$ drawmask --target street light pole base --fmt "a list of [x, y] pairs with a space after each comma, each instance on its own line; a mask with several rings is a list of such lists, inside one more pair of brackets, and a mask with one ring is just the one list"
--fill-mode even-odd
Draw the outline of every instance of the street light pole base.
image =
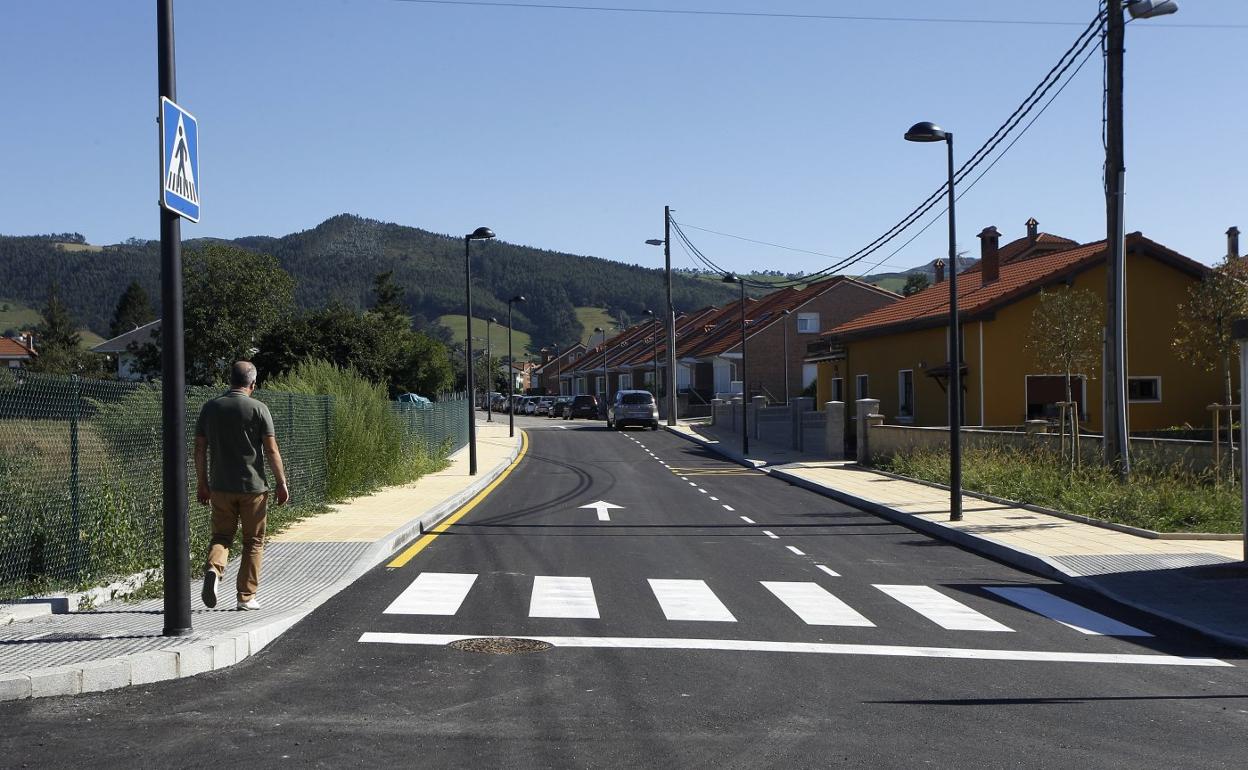
[[165, 627], [162, 631], [162, 636], [169, 637], [187, 636], [193, 633], [193, 629], [190, 627], [181, 627], [173, 628]]

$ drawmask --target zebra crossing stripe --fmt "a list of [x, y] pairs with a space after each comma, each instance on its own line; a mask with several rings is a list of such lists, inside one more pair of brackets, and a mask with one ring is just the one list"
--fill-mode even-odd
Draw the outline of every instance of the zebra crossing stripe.
[[816, 583], [801, 582], [760, 581], [762, 585], [778, 598], [805, 622], [810, 625], [850, 626], [855, 627], [876, 627], [872, 622]]
[[1151, 634], [1090, 610], [1039, 588], [1031, 587], [990, 587], [985, 590], [1033, 612], [1042, 615], [1087, 635], [1123, 636], [1128, 637], [1151, 637]]
[[477, 578], [478, 574], [423, 572], [384, 610], [382, 614], [447, 615], [455, 615], [458, 611]]
[[877, 585], [876, 588], [947, 630], [961, 630], [995, 632], [1013, 632], [1010, 628], [947, 596], [928, 586], [920, 585]]
[[562, 618], [589, 618], [596, 619], [600, 618], [591, 579], [587, 577], [565, 577], [535, 576], [532, 590], [529, 617]]
[[704, 581], [683, 579], [649, 579], [648, 582], [667, 620], [685, 620], [727, 622], [737, 622], [735, 618]]

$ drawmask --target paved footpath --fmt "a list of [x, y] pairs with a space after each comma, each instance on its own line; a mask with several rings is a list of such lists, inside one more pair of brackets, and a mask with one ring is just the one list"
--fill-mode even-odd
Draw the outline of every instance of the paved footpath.
[[1055, 516], [1008, 501], [963, 496], [963, 521], [949, 522], [949, 488], [901, 478], [844, 461], [822, 460], [751, 439], [748, 459], [740, 454], [740, 437], [695, 420], [666, 428], [741, 463], [756, 466], [774, 476], [998, 560], [1064, 582], [1085, 587], [1124, 604], [1180, 624], [1226, 643], [1248, 648], [1248, 573], [1241, 539], [1229, 540], [1151, 538]]
[[448, 468], [405, 486], [393, 487], [340, 505], [292, 525], [266, 542], [258, 611], [234, 611], [233, 592], [238, 558], [232, 560], [222, 581], [222, 600], [215, 611], [202, 607], [198, 579], [191, 585], [193, 634], [180, 637], [162, 637], [163, 600], [157, 599], [133, 603], [114, 600], [87, 611], [49, 614], [0, 626], [0, 700], [91, 692], [194, 675], [232, 665], [255, 653], [407, 542], [444, 519], [506, 472], [521, 453], [522, 432], [510, 439], [506, 424], [477, 422], [479, 474], [469, 477], [467, 448], [451, 456]]

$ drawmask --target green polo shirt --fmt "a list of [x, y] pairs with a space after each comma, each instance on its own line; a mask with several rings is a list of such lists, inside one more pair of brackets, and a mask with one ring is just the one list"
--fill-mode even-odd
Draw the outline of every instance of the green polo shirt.
[[239, 391], [232, 390], [206, 403], [200, 412], [196, 428], [196, 437], [206, 437], [209, 463], [209, 486], [212, 491], [255, 494], [268, 492], [264, 463], [263, 437], [275, 435], [273, 419], [265, 404]]

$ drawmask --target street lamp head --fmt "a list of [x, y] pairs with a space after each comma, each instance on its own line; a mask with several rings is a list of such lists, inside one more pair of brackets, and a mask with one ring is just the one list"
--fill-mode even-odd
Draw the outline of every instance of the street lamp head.
[[655, 312], [653, 310], [647, 309], [645, 311], [644, 309], [644, 314], [653, 317], [655, 316]]
[[785, 309], [781, 311], [783, 315], [787, 316], [791, 315], [792, 311], [789, 309]]
[[1144, 19], [1176, 13], [1178, 9], [1177, 3], [1172, 0], [1127, 0], [1126, 7], [1133, 19]]
[[734, 283], [743, 282], [743, 280], [733, 273], [727, 273], [721, 278], [722, 282], [727, 283]]
[[904, 135], [905, 140], [913, 142], [932, 142], [945, 141], [948, 136], [948, 132], [931, 122], [924, 121], [914, 124]]
[[657, 246], [661, 246], [665, 245], [665, 241], [661, 239], [648, 239], [644, 242], [648, 245]]
[[480, 240], [491, 239], [496, 237], [494, 232], [487, 227], [479, 227], [466, 237], [470, 240]]
[[604, 331], [606, 330], [601, 327], [594, 327], [593, 331], [597, 333], [606, 332]]
[[486, 320], [490, 323], [494, 324], [498, 324], [498, 319], [495, 317], [491, 317]]
[[525, 296], [521, 295], [517, 295], [508, 301], [514, 303], [521, 302], [525, 302], [526, 300]]

